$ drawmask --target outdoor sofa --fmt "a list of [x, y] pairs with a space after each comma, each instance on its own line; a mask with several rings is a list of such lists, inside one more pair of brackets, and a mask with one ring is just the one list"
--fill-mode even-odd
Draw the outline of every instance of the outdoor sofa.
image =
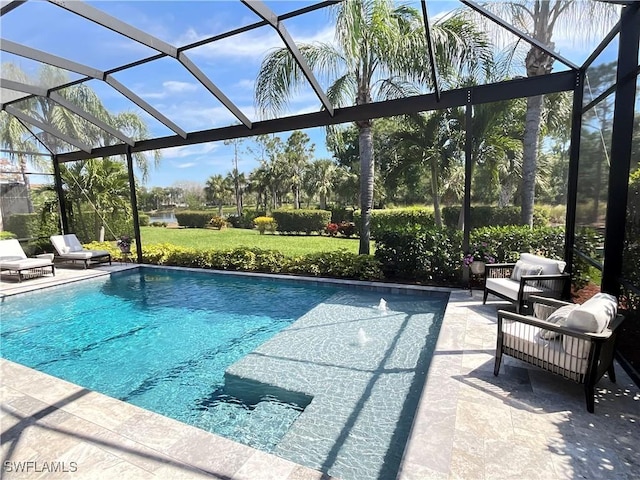
[[486, 264], [485, 269], [485, 276], [483, 304], [485, 304], [489, 293], [501, 298], [515, 303], [517, 311], [519, 314], [530, 296], [535, 295], [560, 299], [568, 283], [571, 275], [564, 273], [565, 262], [528, 253], [522, 253], [517, 263], [506, 263]]
[[85, 249], [77, 238], [75, 234], [68, 234], [64, 235], [54, 235], [50, 237], [51, 242], [57, 253], [56, 260], [70, 262], [83, 262], [85, 270], [92, 263], [101, 263], [108, 262], [111, 266], [111, 256], [109, 252], [104, 250], [93, 250]]
[[37, 277], [50, 273], [55, 277], [55, 268], [53, 262], [54, 254], [41, 254], [36, 256], [36, 258], [28, 258], [17, 239], [8, 239], [4, 240], [0, 240], [0, 271], [16, 272], [19, 283], [26, 277]]
[[599, 293], [581, 305], [573, 304], [549, 298], [532, 296], [533, 306], [533, 315], [524, 316], [512, 311], [498, 310], [498, 331], [495, 358], [494, 375], [498, 375], [503, 354], [513, 357], [526, 363], [584, 385], [587, 409], [590, 413], [594, 413], [594, 386], [607, 371], [610, 380], [615, 383], [615, 373], [613, 363], [617, 330], [625, 318], [617, 313], [617, 299], [610, 294]]

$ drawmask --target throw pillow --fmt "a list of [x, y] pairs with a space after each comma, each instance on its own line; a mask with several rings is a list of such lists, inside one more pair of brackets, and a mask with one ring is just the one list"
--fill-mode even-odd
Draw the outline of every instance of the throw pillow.
[[[560, 307], [547, 317], [546, 321], [554, 324], [558, 326], [566, 326], [568, 316], [574, 309], [578, 307], [577, 303]], [[546, 340], [551, 340], [562, 335], [558, 332], [552, 331], [544, 329], [541, 329], [539, 333], [539, 337]]]
[[583, 332], [599, 333], [605, 330], [611, 320], [617, 315], [617, 300], [614, 296], [603, 293], [598, 293], [574, 310], [568, 318], [567, 326], [573, 329]]
[[540, 275], [543, 269], [542, 266], [528, 263], [518, 260], [512, 272], [511, 279], [515, 281], [520, 281], [522, 276], [536, 275]]

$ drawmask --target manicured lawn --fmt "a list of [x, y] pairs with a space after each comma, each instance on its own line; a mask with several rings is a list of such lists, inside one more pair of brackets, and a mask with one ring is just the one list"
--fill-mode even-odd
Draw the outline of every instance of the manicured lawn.
[[[168, 243], [189, 248], [227, 250], [238, 247], [249, 247], [270, 250], [277, 250], [288, 256], [299, 255], [308, 253], [344, 250], [357, 254], [359, 242], [357, 238], [348, 239], [339, 237], [332, 237], [316, 235], [306, 236], [295, 236], [265, 233], [261, 236], [257, 230], [251, 230], [228, 228], [221, 230], [197, 229], [176, 229], [157, 227], [141, 227], [142, 244], [151, 244]], [[373, 253], [375, 245], [371, 242], [371, 252]]]

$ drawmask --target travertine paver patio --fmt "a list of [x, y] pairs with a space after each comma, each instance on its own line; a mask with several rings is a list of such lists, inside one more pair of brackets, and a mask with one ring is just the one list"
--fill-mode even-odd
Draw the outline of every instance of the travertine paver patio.
[[[453, 291], [399, 475], [400, 480], [460, 478], [465, 479], [573, 479], [578, 478], [633, 479], [640, 473], [640, 390], [618, 366], [618, 383], [613, 385], [605, 376], [599, 384], [595, 415], [586, 412], [582, 387], [540, 371], [531, 370], [515, 360], [505, 359], [499, 377], [493, 377], [493, 359], [498, 301], [482, 307], [479, 292]], [[0, 394], [3, 478], [136, 478], [315, 479], [329, 478], [310, 469], [71, 384], [2, 359]], [[57, 281], [129, 267], [116, 265], [83, 271], [58, 269]], [[68, 470], [75, 461], [76, 472], [33, 472], [36, 467], [42, 470], [45, 462], [64, 462]], [[30, 461], [30, 473], [9, 472], [7, 466]], [[52, 281], [48, 278], [25, 281], [19, 288], [33, 288]], [[0, 282], [0, 296], [14, 292], [17, 283]]]

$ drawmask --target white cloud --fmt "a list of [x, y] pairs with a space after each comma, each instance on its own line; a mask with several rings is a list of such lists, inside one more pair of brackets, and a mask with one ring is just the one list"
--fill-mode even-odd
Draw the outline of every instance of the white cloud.
[[[173, 147], [162, 150], [163, 158], [173, 159], [189, 157], [196, 155], [201, 155], [208, 154], [216, 150], [219, 147], [214, 143], [205, 143], [203, 144]], [[184, 165], [192, 166], [187, 163]]]
[[167, 80], [162, 83], [162, 90], [154, 92], [145, 92], [140, 94], [141, 97], [148, 99], [163, 99], [172, 96], [194, 92], [198, 90], [198, 86], [194, 83], [172, 80]]
[[[285, 47], [284, 43], [274, 29], [270, 27], [263, 27], [245, 33], [207, 44], [188, 51], [192, 56], [212, 60], [222, 58], [232, 58], [241, 61], [247, 60], [258, 61], [271, 49]], [[320, 42], [331, 43], [334, 37], [334, 26], [328, 26], [310, 35], [308, 33], [297, 35], [292, 31], [288, 31], [297, 44]], [[207, 37], [207, 35], [199, 34], [195, 29], [191, 28], [180, 37], [178, 44], [192, 43]]]
[[193, 167], [197, 165], [195, 162], [186, 162], [184, 163], [176, 163], [173, 165], [177, 168], [182, 169], [189, 168]]

